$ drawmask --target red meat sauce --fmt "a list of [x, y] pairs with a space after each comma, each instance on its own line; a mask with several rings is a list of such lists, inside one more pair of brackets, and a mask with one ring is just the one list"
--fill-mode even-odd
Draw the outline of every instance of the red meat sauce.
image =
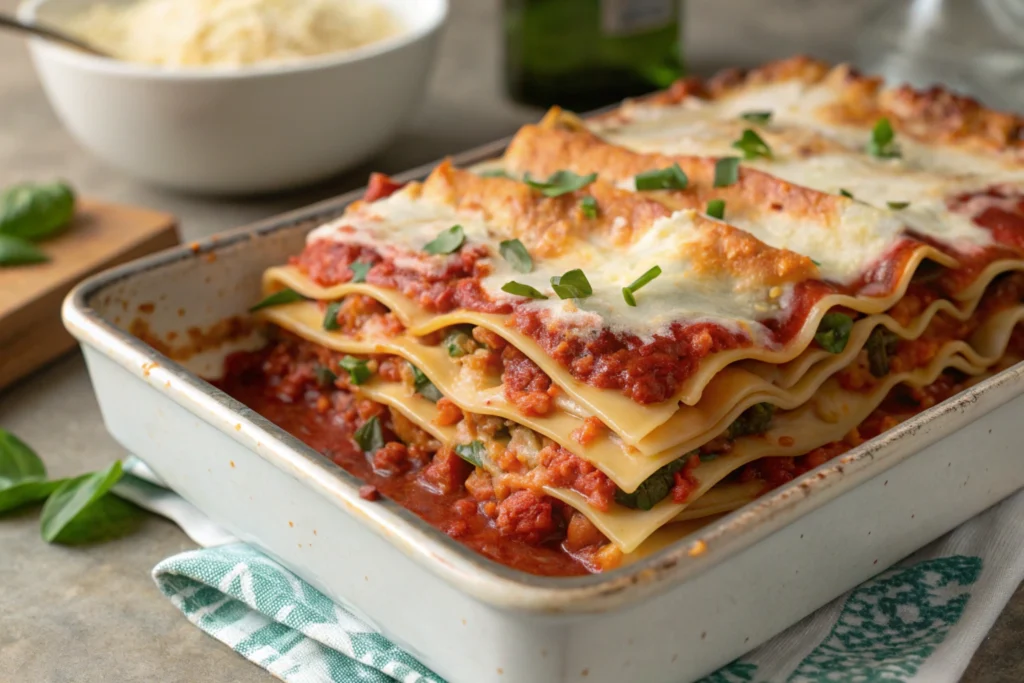
[[[501, 499], [479, 495], [481, 487], [467, 491], [466, 480], [485, 476], [449, 450], [440, 445], [401, 415], [336, 387], [317, 387], [314, 368], [331, 351], [309, 344], [300, 346], [286, 341], [259, 351], [232, 353], [226, 360], [224, 377], [213, 384], [298, 438], [364, 482], [359, 494], [370, 500], [384, 495], [479, 553], [512, 568], [540, 575], [579, 575], [595, 569], [594, 553], [608, 541], [581, 515], [555, 499], [527, 490], [514, 491]], [[603, 475], [587, 463], [558, 448], [542, 456], [551, 465], [549, 480], [557, 485], [571, 484], [593, 500], [613, 499], [614, 489]], [[371, 456], [363, 453], [353, 440], [355, 429], [375, 415], [380, 422], [386, 444]], [[395, 374], [394, 366], [381, 365], [382, 373]], [[345, 387], [345, 378], [340, 377], [337, 386]]]

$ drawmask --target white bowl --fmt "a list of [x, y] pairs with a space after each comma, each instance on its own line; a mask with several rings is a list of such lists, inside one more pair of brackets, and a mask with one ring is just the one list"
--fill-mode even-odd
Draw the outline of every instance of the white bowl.
[[[279, 190], [316, 181], [362, 162], [390, 141], [423, 94], [448, 8], [448, 0], [377, 0], [392, 10], [406, 28], [401, 34], [349, 52], [292, 62], [241, 67], [165, 68], [96, 57], [38, 39], [30, 40], [30, 52], [45, 91], [59, 118], [82, 145], [113, 166], [144, 181], [187, 191], [210, 193], [251, 193]], [[27, 0], [18, 9], [20, 19], [60, 24], [60, 18], [89, 4], [84, 0]]]

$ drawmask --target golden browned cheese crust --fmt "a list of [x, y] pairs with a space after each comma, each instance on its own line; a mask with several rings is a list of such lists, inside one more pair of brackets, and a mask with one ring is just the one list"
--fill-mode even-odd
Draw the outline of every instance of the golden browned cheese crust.
[[762, 65], [750, 70], [730, 69], [722, 72], [705, 82], [694, 78], [680, 80], [664, 91], [642, 99], [652, 104], [676, 104], [688, 98], [719, 99], [739, 91], [794, 80], [810, 85], [819, 84], [835, 92], [835, 100], [816, 112], [824, 122], [870, 128], [880, 117], [887, 117], [898, 132], [922, 142], [955, 146], [974, 151], [1003, 153], [1016, 158], [1024, 157], [1024, 117], [996, 111], [985, 107], [975, 100], [938, 86], [921, 91], [905, 85], [886, 89], [882, 78], [863, 75], [849, 65], [832, 66], [805, 56], [799, 56]]

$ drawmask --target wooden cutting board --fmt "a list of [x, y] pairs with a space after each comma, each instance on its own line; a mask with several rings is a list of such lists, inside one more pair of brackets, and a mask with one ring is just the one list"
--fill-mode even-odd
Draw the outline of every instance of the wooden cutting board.
[[75, 284], [90, 275], [110, 267], [177, 244], [176, 220], [171, 215], [140, 208], [79, 198], [73, 224], [58, 236], [38, 244], [51, 259], [48, 263], [0, 268], [0, 389], [73, 348], [77, 342], [64, 330], [59, 309], [65, 296]]

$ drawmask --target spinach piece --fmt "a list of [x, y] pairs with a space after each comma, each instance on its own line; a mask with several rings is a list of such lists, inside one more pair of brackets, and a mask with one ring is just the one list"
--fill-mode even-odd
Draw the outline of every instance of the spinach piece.
[[372, 376], [373, 372], [368, 366], [368, 360], [356, 358], [350, 355], [347, 355], [339, 361], [339, 367], [349, 373], [350, 384], [355, 385], [360, 385], [366, 383]]
[[447, 335], [444, 342], [449, 357], [457, 358], [471, 353], [476, 343], [472, 338], [470, 333], [467, 329], [453, 328]]
[[827, 313], [820, 322], [814, 338], [823, 349], [833, 354], [840, 354], [846, 347], [853, 324], [853, 320], [850, 316], [840, 313]]
[[377, 417], [373, 416], [368, 420], [354, 433], [353, 437], [358, 446], [366, 453], [372, 454], [381, 449], [384, 445], [384, 441], [381, 427]]
[[366, 276], [374, 264], [358, 261], [349, 264], [349, 268], [353, 274], [350, 282], [355, 283], [361, 283], [365, 282]]
[[0, 234], [28, 240], [40, 240], [54, 235], [69, 224], [74, 214], [75, 197], [73, 191], [66, 183], [57, 181], [48, 183], [24, 183], [12, 186], [0, 193]]
[[461, 458], [467, 462], [477, 467], [483, 467], [483, 463], [486, 453], [486, 449], [482, 441], [475, 440], [467, 444], [460, 444], [455, 446], [454, 451]]
[[417, 367], [410, 362], [409, 365], [413, 372], [414, 378], [414, 391], [419, 394], [424, 398], [435, 403], [442, 397], [441, 393], [425, 374]]
[[731, 424], [727, 430], [728, 437], [734, 439], [744, 436], [764, 433], [769, 427], [775, 411], [775, 405], [763, 401], [748, 408]]
[[674, 484], [674, 474], [682, 470], [690, 454], [669, 463], [659, 469], [642, 482], [634, 492], [630, 493], [617, 489], [615, 495], [616, 503], [633, 509], [649, 510], [669, 495]]
[[879, 378], [886, 376], [890, 369], [889, 357], [896, 352], [899, 340], [898, 336], [883, 326], [878, 326], [873, 330], [866, 343], [865, 348], [869, 363], [869, 370], [874, 377]]

